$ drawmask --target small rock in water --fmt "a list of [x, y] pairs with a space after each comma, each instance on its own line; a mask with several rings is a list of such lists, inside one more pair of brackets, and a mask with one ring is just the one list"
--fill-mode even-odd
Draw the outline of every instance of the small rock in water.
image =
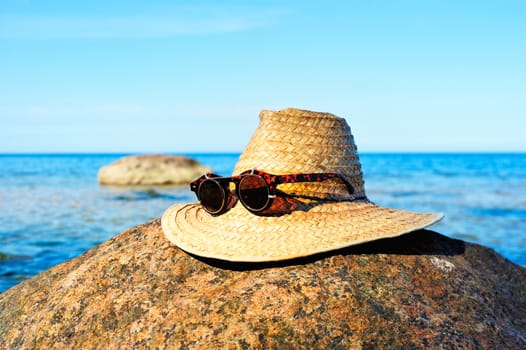
[[180, 185], [187, 184], [201, 175], [212, 170], [208, 167], [204, 166], [194, 159], [183, 156], [176, 156], [155, 154], [153, 155], [136, 155], [124, 157], [106, 166], [100, 168], [98, 174], [98, 180], [101, 185], [125, 185], [129, 186], [140, 185]]

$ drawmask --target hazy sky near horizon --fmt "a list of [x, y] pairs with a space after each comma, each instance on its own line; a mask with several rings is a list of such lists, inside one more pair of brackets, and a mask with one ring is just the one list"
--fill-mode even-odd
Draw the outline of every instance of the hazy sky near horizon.
[[421, 1], [199, 1], [13, 1], [0, 1], [0, 153], [29, 152], [240, 152], [257, 126], [259, 110], [293, 107], [328, 112], [345, 117], [351, 127], [360, 151], [526, 151], [526, 1]]

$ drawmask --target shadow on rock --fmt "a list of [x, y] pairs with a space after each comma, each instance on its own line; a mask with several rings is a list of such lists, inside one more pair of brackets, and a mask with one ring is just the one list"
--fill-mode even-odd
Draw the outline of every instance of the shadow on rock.
[[382, 239], [336, 250], [317, 254], [311, 256], [292, 259], [283, 261], [267, 262], [234, 262], [226, 261], [210, 258], [205, 258], [193, 255], [196, 259], [213, 266], [223, 269], [241, 271], [306, 264], [337, 255], [358, 255], [381, 254], [408, 255], [442, 255], [446, 256], [461, 255], [465, 252], [465, 245], [464, 241], [450, 238], [434, 231], [422, 229], [398, 237]]

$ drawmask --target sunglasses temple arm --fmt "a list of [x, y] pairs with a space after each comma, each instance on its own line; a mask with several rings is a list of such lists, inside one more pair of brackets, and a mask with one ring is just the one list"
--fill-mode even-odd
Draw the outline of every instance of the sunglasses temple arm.
[[346, 186], [349, 193], [349, 194], [353, 195], [355, 192], [355, 190], [351, 183], [343, 176], [339, 174], [337, 174], [337, 176]]
[[351, 195], [355, 193], [355, 189], [351, 184], [345, 177], [340, 174], [332, 173], [313, 173], [311, 174], [285, 175], [276, 175], [275, 180], [276, 184], [290, 183], [309, 182], [319, 182], [335, 178], [339, 178], [346, 186], [348, 191]]

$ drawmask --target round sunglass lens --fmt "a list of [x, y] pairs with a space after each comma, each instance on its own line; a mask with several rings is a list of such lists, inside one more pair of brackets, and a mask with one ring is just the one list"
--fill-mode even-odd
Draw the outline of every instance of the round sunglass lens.
[[251, 210], [256, 211], [260, 211], [266, 208], [269, 201], [269, 189], [265, 181], [262, 177], [255, 175], [247, 175], [242, 178], [239, 184], [238, 190], [239, 198], [246, 207]]
[[225, 194], [224, 190], [218, 182], [211, 180], [205, 180], [199, 187], [198, 193], [198, 197], [201, 204], [205, 210], [212, 214], [217, 214], [223, 209], [225, 201]]

